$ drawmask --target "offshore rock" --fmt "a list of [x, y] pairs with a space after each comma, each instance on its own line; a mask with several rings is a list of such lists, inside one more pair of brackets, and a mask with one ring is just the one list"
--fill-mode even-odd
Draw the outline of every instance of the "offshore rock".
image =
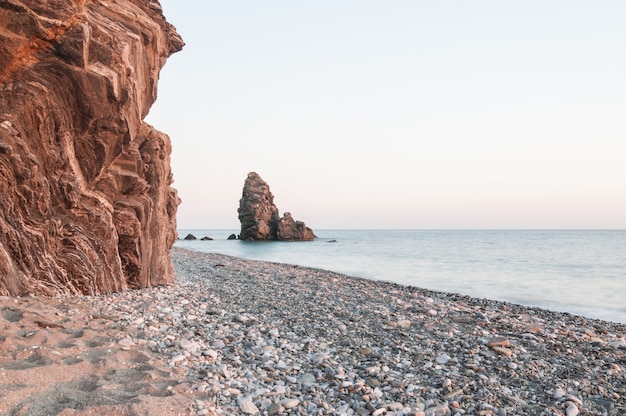
[[0, 0], [0, 295], [51, 294], [92, 294], [157, 285], [174, 281], [169, 249], [177, 238], [175, 216], [179, 201], [176, 191], [171, 186], [170, 139], [143, 121], [155, 99], [159, 72], [168, 57], [183, 47], [183, 41], [164, 17], [156, 0], [82, 0]]
[[241, 227], [240, 240], [277, 240], [292, 241], [311, 240], [315, 238], [313, 231], [300, 221], [295, 221], [289, 212], [284, 217], [280, 219], [279, 211], [273, 201], [274, 197], [270, 190], [269, 185], [255, 172], [250, 172], [245, 181], [238, 211]]
[[279, 240], [290, 241], [307, 241], [314, 240], [315, 236], [312, 229], [306, 226], [304, 222], [294, 220], [289, 212], [285, 212], [284, 216], [279, 220], [277, 231], [277, 237]]
[[245, 181], [238, 211], [238, 215], [241, 225], [240, 240], [276, 240], [278, 224], [280, 220], [279, 212], [273, 201], [274, 197], [270, 190], [269, 185], [255, 172], [250, 172]]

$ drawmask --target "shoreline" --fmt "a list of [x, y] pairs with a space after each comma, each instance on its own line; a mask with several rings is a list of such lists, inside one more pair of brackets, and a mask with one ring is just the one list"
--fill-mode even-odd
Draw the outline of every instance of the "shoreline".
[[[626, 311], [622, 293], [626, 293], [625, 262], [620, 250], [625, 235], [621, 232], [606, 233], [595, 231], [589, 233], [567, 230], [564, 235], [546, 230], [523, 232], [448, 230], [444, 231], [400, 230], [369, 231], [361, 230], [319, 231], [317, 241], [300, 244], [274, 242], [270, 244], [227, 241], [224, 235], [215, 230], [188, 230], [199, 235], [212, 235], [216, 240], [209, 242], [179, 241], [175, 246], [206, 252], [219, 253], [243, 258], [287, 263], [376, 280], [390, 281], [432, 290], [464, 294], [473, 297], [493, 299], [626, 324]], [[338, 244], [326, 244], [333, 239]]]
[[[172, 248], [171, 253], [178, 281], [168, 286], [90, 297], [0, 299], [0, 347], [0, 414], [36, 415], [53, 408], [60, 415], [125, 414], [150, 414], [150, 410], [173, 415], [235, 415], [240, 414], [417, 415], [626, 415], [626, 325], [548, 310], [348, 276], [323, 270]], [[63, 373], [46, 389], [46, 373]], [[33, 385], [27, 377], [37, 377], [42, 384]]]

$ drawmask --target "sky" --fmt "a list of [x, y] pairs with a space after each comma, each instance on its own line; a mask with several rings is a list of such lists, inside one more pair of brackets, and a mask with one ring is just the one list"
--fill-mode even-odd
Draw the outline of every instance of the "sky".
[[312, 228], [497, 229], [626, 228], [626, 3], [622, 0], [429, 1], [415, 0], [266, 0], [161, 0], [165, 15], [186, 41], [185, 49], [169, 58], [159, 77], [158, 98], [146, 120], [171, 137], [174, 184], [182, 200], [177, 217], [179, 229], [239, 228], [237, 210], [247, 172], [256, 171], [269, 185], [281, 215], [286, 211]]

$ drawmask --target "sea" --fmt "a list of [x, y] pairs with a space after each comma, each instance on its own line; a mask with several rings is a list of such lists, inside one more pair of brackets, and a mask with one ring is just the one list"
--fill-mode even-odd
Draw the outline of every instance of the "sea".
[[[449, 292], [537, 307], [616, 322], [626, 323], [626, 230], [315, 230], [317, 240], [307, 242], [253, 242], [227, 239], [230, 234], [238, 234], [239, 230], [181, 230], [175, 246], [203, 252], [224, 254], [247, 259], [260, 260], [311, 267], [369, 279], [387, 281], [431, 290]], [[198, 240], [183, 240], [187, 234], [193, 234]], [[205, 236], [214, 240], [200, 241]]]

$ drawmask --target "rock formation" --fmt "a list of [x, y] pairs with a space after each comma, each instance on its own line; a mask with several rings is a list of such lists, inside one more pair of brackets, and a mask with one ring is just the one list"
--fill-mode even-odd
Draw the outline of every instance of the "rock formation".
[[168, 56], [184, 47], [182, 40], [171, 25], [167, 23], [157, 0], [0, 0], [0, 294], [10, 295], [39, 294], [94, 294], [167, 283], [174, 279], [169, 250], [176, 239], [175, 216], [179, 200], [173, 188], [169, 159], [171, 147], [169, 138], [142, 121], [155, 100], [159, 73]]
[[289, 212], [285, 212], [284, 216], [281, 219], [278, 224], [277, 231], [277, 237], [279, 240], [290, 241], [313, 240], [315, 236], [312, 229], [307, 227], [304, 222], [294, 220]]
[[239, 238], [243, 240], [277, 240], [277, 227], [280, 219], [279, 212], [273, 201], [274, 196], [270, 191], [268, 184], [255, 172], [250, 172], [245, 181], [238, 211], [238, 215], [241, 225], [241, 230]]
[[288, 241], [311, 240], [315, 238], [313, 231], [300, 221], [295, 221], [288, 211], [282, 219], [273, 201], [273, 196], [267, 183], [256, 172], [250, 172], [245, 181], [238, 211], [241, 225], [241, 232], [239, 238], [243, 240], [281, 240]]

